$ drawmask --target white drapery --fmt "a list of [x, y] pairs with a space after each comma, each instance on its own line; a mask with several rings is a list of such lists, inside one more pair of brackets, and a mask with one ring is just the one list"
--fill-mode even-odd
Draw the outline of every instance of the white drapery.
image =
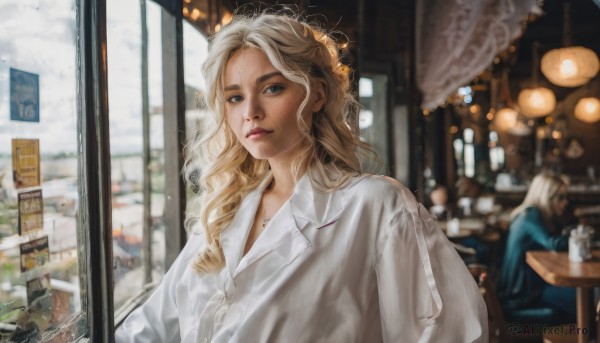
[[448, 96], [459, 87], [466, 84], [482, 72], [499, 52], [507, 48], [511, 42], [522, 33], [524, 23], [529, 13], [542, 13], [535, 0], [418, 0], [416, 7], [416, 78], [417, 86], [422, 93], [421, 109], [433, 109], [443, 104]]

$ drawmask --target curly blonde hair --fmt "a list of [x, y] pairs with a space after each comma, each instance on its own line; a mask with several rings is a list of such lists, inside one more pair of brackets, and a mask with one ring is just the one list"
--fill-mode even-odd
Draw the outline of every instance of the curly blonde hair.
[[[308, 23], [289, 11], [275, 13], [264, 12], [250, 15], [236, 14], [231, 22], [212, 37], [203, 70], [208, 89], [205, 95], [204, 103], [212, 117], [204, 136], [197, 136], [186, 145], [186, 158], [184, 172], [187, 182], [198, 188], [198, 170], [201, 170], [200, 185], [204, 193], [191, 201], [186, 218], [186, 226], [188, 230], [197, 225], [203, 228], [207, 245], [195, 260], [194, 267], [198, 273], [215, 273], [223, 268], [225, 261], [220, 241], [221, 232], [230, 224], [236, 213], [244, 196], [257, 187], [270, 172], [268, 161], [256, 159], [241, 145], [224, 119], [223, 77], [227, 61], [234, 51], [245, 48], [256, 48], [264, 52], [274, 67], [290, 80], [304, 86], [306, 97], [297, 112], [298, 126], [308, 142], [295, 158], [290, 167], [295, 180], [307, 166], [309, 176], [319, 189], [330, 190], [339, 188], [352, 176], [361, 174], [358, 152], [373, 152], [348, 128], [347, 119], [357, 117], [360, 106], [350, 92], [349, 68], [341, 63], [338, 44], [324, 31], [317, 26]], [[316, 81], [325, 84], [326, 100], [323, 109], [313, 117], [312, 126], [308, 127], [301, 114], [308, 101]], [[319, 185], [315, 180], [324, 180]]]

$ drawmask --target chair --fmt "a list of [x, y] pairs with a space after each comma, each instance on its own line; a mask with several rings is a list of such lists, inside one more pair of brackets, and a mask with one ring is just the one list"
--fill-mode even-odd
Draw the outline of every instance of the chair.
[[482, 272], [479, 276], [479, 286], [488, 310], [490, 342], [503, 342], [510, 343], [514, 342], [513, 336], [509, 334], [509, 329], [503, 313], [501, 305], [497, 297], [494, 286], [488, 277], [486, 272]]
[[[489, 278], [486, 272], [482, 272], [478, 278], [481, 291], [488, 309], [490, 342], [510, 343], [525, 342], [563, 343], [570, 342], [576, 342], [578, 336], [574, 335], [565, 335], [547, 334], [541, 335], [534, 332], [520, 331], [523, 327], [518, 324], [551, 324], [556, 316], [556, 314], [552, 308], [532, 308], [515, 310], [505, 314], [496, 293], [493, 283]], [[534, 329], [534, 326], [529, 327]]]
[[[543, 343], [573, 343], [578, 342], [578, 336], [573, 334], [568, 335], [554, 334], [547, 334], [543, 336]], [[569, 327], [565, 328], [563, 332], [568, 332], [569, 328], [567, 328]], [[567, 324], [564, 325], [567, 326]]]

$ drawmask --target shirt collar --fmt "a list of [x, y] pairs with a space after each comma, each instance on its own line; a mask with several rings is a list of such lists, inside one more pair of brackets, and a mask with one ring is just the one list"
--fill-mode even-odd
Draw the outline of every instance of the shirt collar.
[[[346, 206], [345, 191], [341, 189], [334, 191], [320, 191], [314, 186], [314, 182], [322, 183], [321, 177], [313, 173], [315, 181], [312, 181], [307, 171], [296, 185], [293, 193], [288, 202], [283, 205], [282, 211], [273, 218], [270, 225], [276, 225], [282, 229], [272, 233], [279, 237], [269, 237], [269, 241], [273, 242], [293, 236], [284, 232], [301, 231], [309, 227], [323, 227], [337, 220]], [[230, 224], [221, 234], [221, 243], [226, 260], [227, 267], [232, 277], [236, 274], [236, 270], [242, 258], [245, 244], [261, 199], [262, 194], [273, 178], [270, 172], [257, 188], [244, 197], [236, 214]], [[269, 252], [268, 245], [262, 249], [258, 249], [263, 242], [256, 241], [254, 245], [259, 244], [255, 250], [248, 253], [256, 256], [247, 256], [253, 260]]]
[[262, 194], [271, 181], [273, 176], [269, 173], [261, 182], [257, 188], [246, 195], [243, 199], [238, 209], [236, 214], [231, 222], [221, 233], [221, 244], [226, 261], [226, 265], [232, 277], [242, 257], [247, 238], [254, 220], [255, 215], [259, 205]]
[[325, 225], [337, 219], [342, 212], [346, 205], [345, 193], [343, 189], [332, 191], [322, 191], [317, 188], [315, 183], [323, 183], [322, 177], [316, 173], [312, 173], [314, 181], [311, 181], [308, 171], [300, 180], [296, 186], [295, 190], [290, 199], [291, 212], [294, 217], [298, 229], [303, 229], [304, 225], [302, 223], [308, 221], [318, 227]]

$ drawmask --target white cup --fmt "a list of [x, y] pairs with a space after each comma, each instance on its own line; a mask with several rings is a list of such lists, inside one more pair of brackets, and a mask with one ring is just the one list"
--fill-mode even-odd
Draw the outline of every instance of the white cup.
[[453, 218], [447, 221], [447, 235], [450, 236], [455, 236], [459, 234], [460, 227], [458, 218]]

